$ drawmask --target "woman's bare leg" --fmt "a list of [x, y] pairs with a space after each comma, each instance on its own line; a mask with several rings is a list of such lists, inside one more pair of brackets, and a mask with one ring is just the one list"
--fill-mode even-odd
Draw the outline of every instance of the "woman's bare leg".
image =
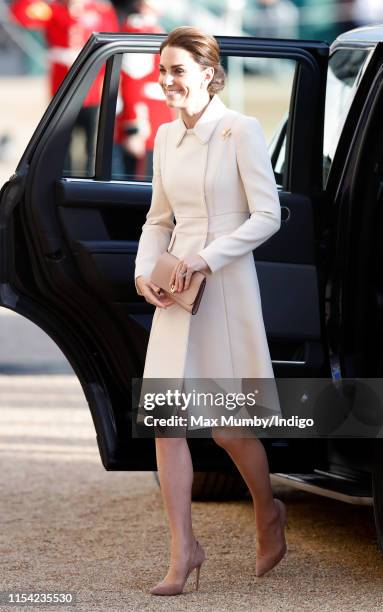
[[274, 502], [270, 478], [267, 456], [263, 445], [260, 440], [255, 437], [247, 437], [241, 438], [233, 436], [229, 429], [221, 428], [213, 428], [213, 438], [218, 444], [224, 448], [234, 462], [246, 483], [251, 494], [254, 506], [256, 529], [258, 536], [262, 537], [262, 533], [278, 518], [279, 514]]
[[176, 582], [182, 580], [189, 562], [195, 539], [192, 528], [191, 505], [191, 493], [193, 478], [193, 467], [189, 448], [186, 438], [160, 438], [155, 439], [157, 464], [162, 496], [170, 528], [171, 545], [170, 568], [162, 582]]

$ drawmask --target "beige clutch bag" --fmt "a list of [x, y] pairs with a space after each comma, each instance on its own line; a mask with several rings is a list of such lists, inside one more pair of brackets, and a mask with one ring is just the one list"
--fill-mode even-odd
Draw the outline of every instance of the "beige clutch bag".
[[161, 288], [165, 295], [169, 296], [179, 305], [192, 314], [196, 314], [199, 306], [206, 283], [206, 276], [201, 272], [197, 271], [192, 274], [190, 282], [189, 288], [179, 293], [174, 291], [173, 287], [170, 284], [170, 279], [173, 271], [179, 259], [169, 252], [165, 252], [159, 257], [151, 275], [151, 281]]

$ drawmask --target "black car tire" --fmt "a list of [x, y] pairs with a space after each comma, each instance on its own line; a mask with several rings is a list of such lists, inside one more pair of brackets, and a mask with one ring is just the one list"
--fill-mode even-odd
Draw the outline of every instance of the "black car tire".
[[[194, 472], [192, 491], [192, 500], [229, 500], [250, 498], [250, 494], [247, 486], [239, 473], [227, 472]], [[154, 475], [158, 486], [159, 482], [158, 472], [154, 471]]]

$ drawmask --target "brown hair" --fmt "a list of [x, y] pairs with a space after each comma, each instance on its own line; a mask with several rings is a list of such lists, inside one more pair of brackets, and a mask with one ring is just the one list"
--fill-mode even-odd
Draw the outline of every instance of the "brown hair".
[[220, 49], [217, 40], [211, 35], [207, 34], [198, 28], [190, 26], [181, 26], [172, 30], [167, 36], [160, 46], [160, 54], [166, 46], [182, 48], [191, 53], [195, 61], [203, 67], [214, 67], [214, 75], [207, 88], [208, 92], [212, 96], [222, 90], [225, 84], [225, 72], [220, 63]]

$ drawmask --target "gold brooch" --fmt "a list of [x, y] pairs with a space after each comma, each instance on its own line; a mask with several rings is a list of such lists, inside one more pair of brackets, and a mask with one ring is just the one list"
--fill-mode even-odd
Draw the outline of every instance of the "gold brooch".
[[231, 128], [229, 127], [227, 128], [225, 128], [221, 133], [221, 138], [224, 139], [229, 135], [230, 135], [231, 131]]

